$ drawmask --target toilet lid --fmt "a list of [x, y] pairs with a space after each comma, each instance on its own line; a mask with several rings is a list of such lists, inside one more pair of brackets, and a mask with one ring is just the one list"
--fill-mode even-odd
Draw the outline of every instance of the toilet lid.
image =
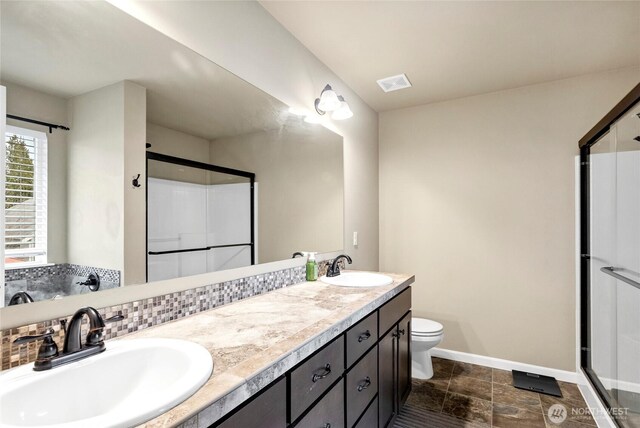
[[421, 336], [426, 336], [440, 334], [443, 330], [443, 325], [437, 322], [431, 320], [419, 318], [412, 318], [412, 325], [411, 329], [412, 331], [412, 335]]

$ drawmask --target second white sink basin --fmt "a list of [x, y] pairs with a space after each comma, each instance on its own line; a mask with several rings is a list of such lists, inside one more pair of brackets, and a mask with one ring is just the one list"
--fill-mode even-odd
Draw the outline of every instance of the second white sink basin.
[[81, 427], [86, 428], [135, 426], [167, 411], [192, 395], [209, 379], [213, 366], [210, 353], [203, 346], [185, 340], [165, 339], [137, 339], [107, 342], [105, 352], [70, 364], [40, 372], [32, 371], [33, 363], [0, 374], [0, 427]]
[[393, 279], [389, 276], [377, 273], [363, 272], [343, 272], [339, 275], [334, 277], [321, 276], [320, 280], [328, 284], [349, 287], [375, 287], [388, 285], [392, 283]]

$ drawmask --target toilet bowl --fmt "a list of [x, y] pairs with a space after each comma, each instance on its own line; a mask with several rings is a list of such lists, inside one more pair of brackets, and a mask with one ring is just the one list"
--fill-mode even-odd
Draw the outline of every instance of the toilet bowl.
[[431, 359], [430, 350], [441, 342], [443, 338], [443, 327], [441, 323], [426, 319], [412, 317], [411, 330], [412, 376], [413, 378], [425, 380], [433, 377], [433, 368]]

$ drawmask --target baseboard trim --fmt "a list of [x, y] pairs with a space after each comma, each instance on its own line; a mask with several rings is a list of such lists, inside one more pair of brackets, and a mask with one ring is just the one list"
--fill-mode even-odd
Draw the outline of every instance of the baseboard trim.
[[451, 350], [444, 349], [436, 347], [430, 350], [431, 355], [437, 357], [444, 358], [456, 361], [481, 365], [493, 368], [505, 370], [517, 370], [545, 375], [554, 377], [558, 380], [573, 383], [577, 383], [578, 377], [577, 373], [573, 372], [550, 368], [491, 357]]

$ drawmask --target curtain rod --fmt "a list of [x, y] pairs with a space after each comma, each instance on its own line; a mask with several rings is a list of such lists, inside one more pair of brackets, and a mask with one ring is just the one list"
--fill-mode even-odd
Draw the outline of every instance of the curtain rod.
[[5, 116], [9, 119], [13, 119], [16, 120], [35, 124], [44, 126], [49, 128], [49, 133], [52, 133], [52, 129], [60, 129], [68, 131], [70, 130], [70, 128], [62, 125], [59, 125], [41, 121], [22, 117], [14, 115], [8, 114]]

